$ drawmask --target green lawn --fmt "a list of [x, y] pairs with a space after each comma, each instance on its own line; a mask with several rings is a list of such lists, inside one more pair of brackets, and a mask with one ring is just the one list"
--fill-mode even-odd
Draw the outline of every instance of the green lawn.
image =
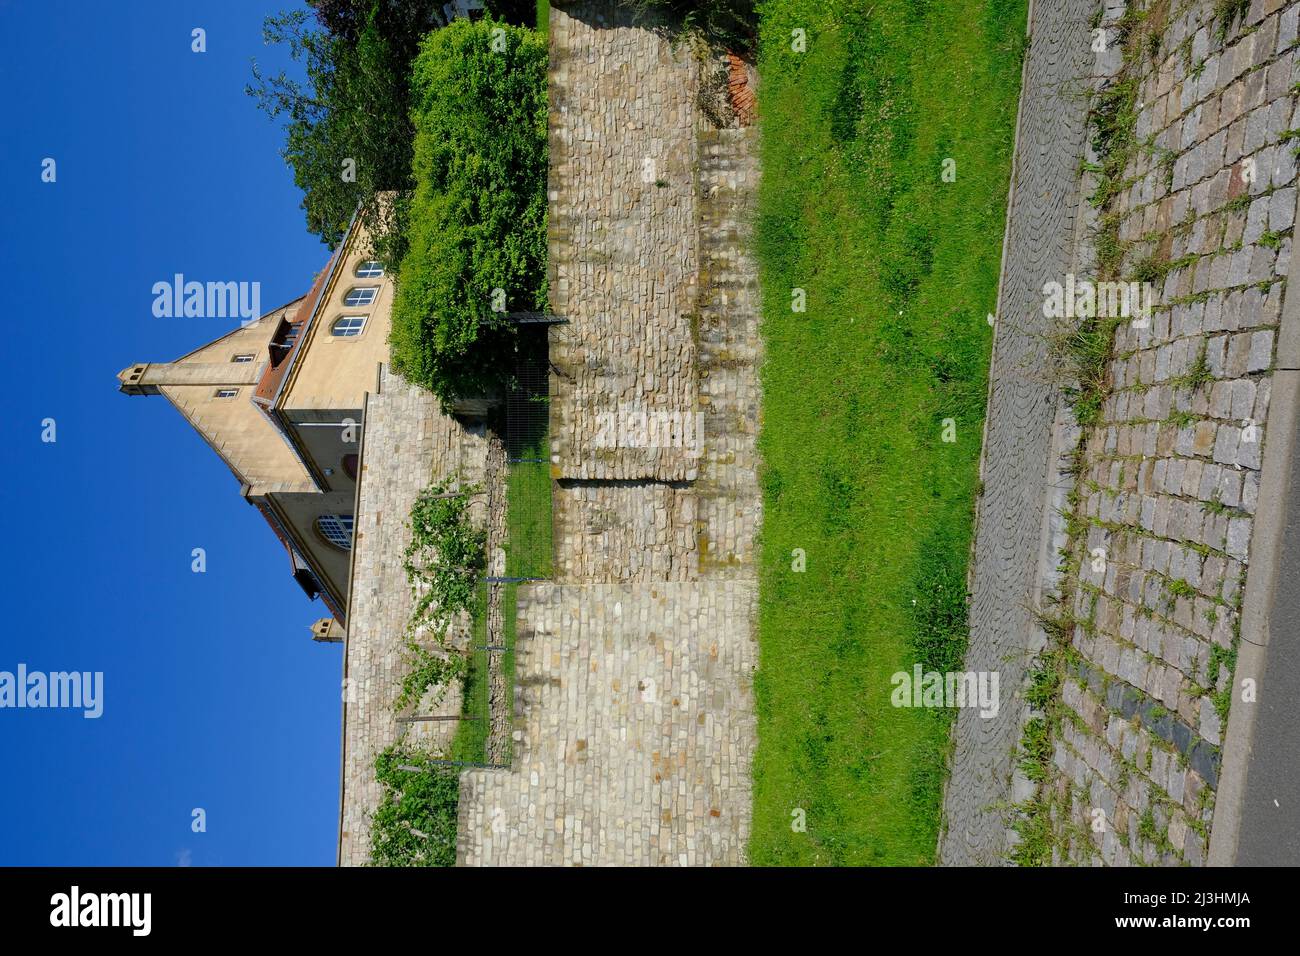
[[479, 584], [473, 608], [472, 649], [469, 655], [469, 665], [463, 688], [462, 716], [469, 718], [459, 722], [448, 756], [449, 759], [474, 763], [485, 763], [487, 755], [487, 737], [490, 730], [488, 684], [488, 653], [484, 648], [487, 642], [487, 585]]
[[[544, 432], [535, 443], [521, 451], [521, 457], [541, 459], [510, 464], [507, 479], [507, 512], [506, 577], [550, 578], [553, 572], [552, 509], [549, 442]], [[502, 606], [503, 624], [502, 645], [509, 649], [503, 653], [502, 668], [507, 686], [513, 688], [515, 679], [516, 615], [519, 584], [503, 584]]]
[[[771, 0], [762, 6], [759, 73], [763, 170], [757, 236], [764, 302], [762, 476], [765, 511], [761, 558], [760, 663], [755, 684], [759, 726], [750, 860], [759, 864], [929, 864], [934, 858], [951, 712], [892, 708], [890, 676], [919, 660], [936, 670], [959, 669], [966, 638], [964, 582], [972, 525], [991, 333], [985, 314], [994, 311], [1026, 13], [1024, 0], [969, 0], [956, 9], [920, 0]], [[807, 312], [791, 311], [794, 288], [806, 290]], [[795, 29], [807, 31], [806, 53], [790, 49]], [[793, 549], [806, 551], [807, 571], [792, 571]], [[956, 442], [941, 441], [944, 419], [954, 419]], [[956, 160], [956, 181], [941, 181], [946, 158]], [[794, 832], [797, 810], [806, 815], [806, 832]]]
[[[506, 576], [550, 578], [552, 572], [551, 529], [552, 524], [550, 464], [545, 460], [537, 462], [523, 462], [510, 465], [507, 481], [507, 515]], [[537, 457], [546, 459], [548, 447], [544, 441]], [[531, 448], [525, 455], [533, 458]]]

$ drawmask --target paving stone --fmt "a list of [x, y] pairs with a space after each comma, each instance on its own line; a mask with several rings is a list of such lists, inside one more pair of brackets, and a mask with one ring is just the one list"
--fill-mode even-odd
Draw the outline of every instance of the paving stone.
[[[1271, 386], [1276, 332], [1282, 314], [1296, 208], [1296, 158], [1286, 132], [1300, 127], [1300, 110], [1291, 91], [1297, 67], [1294, 51], [1300, 6], [1286, 0], [1254, 0], [1245, 24], [1230, 31], [1221, 53], [1211, 4], [1192, 4], [1177, 10], [1164, 27], [1161, 49], [1174, 50], [1189, 36], [1201, 77], [1189, 77], [1179, 57], [1140, 66], [1145, 132], [1160, 148], [1173, 150], [1174, 191], [1168, 196], [1150, 158], [1138, 159], [1127, 172], [1136, 181], [1103, 211], [1118, 218], [1120, 237], [1133, 243], [1132, 260], [1151, 251], [1150, 233], [1168, 233], [1163, 250], [1171, 259], [1200, 258], [1167, 274], [1161, 290], [1163, 302], [1146, 330], [1119, 330], [1108, 377], [1114, 389], [1103, 405], [1104, 425], [1085, 435], [1079, 481], [1084, 515], [1141, 532], [1112, 531], [1106, 543], [1115, 570], [1078, 579], [1102, 588], [1099, 599], [1077, 591], [1067, 605], [1091, 624], [1073, 629], [1077, 668], [1095, 688], [1108, 719], [1084, 722], [1067, 733], [1070, 781], [1096, 789], [1115, 787], [1120, 760], [1144, 753], [1131, 740], [1124, 721], [1134, 719], [1185, 757], [1187, 765], [1154, 746], [1150, 769], [1131, 774], [1115, 816], [1134, 838], [1133, 860], [1168, 865], [1205, 863], [1206, 842], [1187, 822], [1190, 813], [1209, 824], [1218, 777], [1222, 728], [1211, 701], [1199, 688], [1207, 679], [1211, 647], [1233, 647], [1242, 572], [1248, 559]], [[1167, 823], [1172, 850], [1136, 842], [1137, 821], [1147, 807], [1159, 808], [1158, 823]], [[1094, 859], [1073, 844], [1061, 862], [1116, 862], [1121, 856], [1119, 842], [1102, 840]], [[1212, 381], [1192, 386], [1182, 383], [1203, 350]], [[1169, 594], [1170, 581], [1184, 581], [1196, 596]], [[1245, 211], [1223, 207], [1242, 196], [1253, 197]], [[1186, 808], [1167, 811], [1161, 793]], [[1191, 414], [1191, 422], [1170, 422], [1174, 414]], [[1021, 111], [1035, 103], [1029, 87]]]
[[1251, 373], [1269, 370], [1273, 360], [1272, 352], [1274, 333], [1270, 331], [1262, 331], [1251, 334], [1246, 371]]
[[1229, 521], [1228, 528], [1226, 550], [1233, 557], [1244, 561], [1248, 553], [1251, 527], [1251, 520], [1247, 518], [1234, 518]]

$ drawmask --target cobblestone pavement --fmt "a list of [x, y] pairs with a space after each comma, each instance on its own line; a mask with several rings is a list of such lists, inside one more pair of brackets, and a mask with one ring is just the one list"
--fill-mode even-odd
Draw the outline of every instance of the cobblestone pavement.
[[[1295, 94], [1298, 6], [1278, 0], [1257, 0], [1221, 34], [1212, 2], [1173, 4], [1165, 22], [1153, 21], [1163, 54], [1139, 69], [1137, 137], [1153, 137], [1153, 150], [1137, 153], [1126, 173], [1133, 182], [1107, 211], [1119, 216], [1126, 270], [1154, 261], [1161, 285], [1150, 323], [1125, 323], [1119, 327], [1100, 424], [1087, 435], [1079, 486], [1086, 537], [1072, 605], [1074, 658], [1062, 693], [1070, 713], [1055, 744], [1052, 819], [1063, 844], [1058, 860], [1120, 864], [1204, 864], [1220, 767], [1223, 720], [1228, 707], [1270, 402], [1271, 380], [1297, 206], [1293, 132], [1300, 124]], [[1092, 827], [1100, 808], [1107, 825]]]
[[635, 482], [617, 484], [603, 483], [561, 483], [553, 494], [556, 575], [561, 579], [599, 581], [681, 581], [693, 579], [699, 570], [696, 534], [697, 496], [687, 483], [657, 483]]
[[618, 443], [610, 422], [646, 411], [689, 420], [698, 405], [692, 326], [698, 270], [695, 185], [698, 64], [687, 48], [674, 51], [671, 43], [633, 23], [631, 12], [613, 3], [573, 3], [551, 20], [549, 242], [553, 310], [570, 321], [551, 336], [551, 362], [561, 372], [553, 380], [552, 449], [561, 477], [573, 479], [642, 479], [681, 480], [695, 477], [694, 462], [683, 448]]
[[625, 585], [538, 585], [521, 597], [517, 681], [522, 719], [514, 771], [472, 771], [462, 777], [462, 857], [465, 865], [688, 865], [742, 861], [749, 828], [749, 773], [754, 727], [748, 687], [755, 660], [749, 632], [755, 601], [754, 583], [717, 579], [697, 582]]
[[1031, 609], [1034, 601], [1058, 391], [1043, 373], [1047, 363], [1047, 322], [1042, 313], [1042, 285], [1069, 272], [1072, 259], [1079, 169], [1084, 140], [1087, 101], [1079, 94], [1092, 63], [1089, 23], [1095, 0], [1034, 0], [1013, 170], [1014, 191], [1009, 211], [996, 324], [982, 470], [984, 493], [980, 500], [973, 566], [967, 670], [1000, 672], [1003, 694], [1015, 693], [1016, 699], [1004, 702], [996, 718], [982, 719], [973, 708], [960, 711], [954, 728], [955, 748], [944, 804], [946, 829], [940, 843], [940, 859], [946, 864], [975, 865], [1001, 862], [1009, 841], [1002, 805], [1011, 799], [1014, 753], [1025, 711], [1019, 692], [1030, 656], [1041, 641]]
[[[344, 659], [342, 780], [340, 818], [339, 866], [362, 865], [369, 860], [369, 816], [383, 796], [374, 774], [374, 757], [401, 738], [414, 746], [439, 751], [449, 743], [456, 727], [455, 721], [402, 723], [392, 708], [407, 668], [403, 641], [412, 605], [402, 564], [403, 552], [410, 539], [408, 516], [417, 495], [429, 482], [458, 472], [466, 482], [482, 481], [488, 439], [482, 428], [469, 428], [440, 413], [436, 398], [384, 369], [379, 392], [367, 397], [359, 494], [354, 540], [350, 617]], [[432, 692], [410, 712], [421, 715], [453, 715], [461, 713], [460, 694], [453, 688], [434, 706]], [[463, 645], [468, 637], [466, 627], [453, 636], [453, 643]], [[474, 505], [478, 520], [484, 520], [481, 500]]]
[[[462, 776], [459, 858], [465, 864], [742, 864], [750, 821], [750, 767], [755, 739], [752, 688], [756, 586], [752, 547], [762, 511], [755, 472], [759, 351], [756, 270], [744, 251], [749, 208], [758, 175], [752, 131], [714, 128], [695, 110], [699, 63], [657, 33], [634, 26], [610, 3], [552, 7], [552, 260], [555, 309], [572, 321], [552, 334], [552, 430], [557, 434], [555, 474], [556, 583], [519, 588], [515, 767], [509, 771], [470, 771]], [[596, 436], [612, 412], [628, 404], [660, 413], [683, 439], [655, 449], [634, 438], [611, 452]], [[655, 156], [662, 186], [641, 181], [645, 155]]]

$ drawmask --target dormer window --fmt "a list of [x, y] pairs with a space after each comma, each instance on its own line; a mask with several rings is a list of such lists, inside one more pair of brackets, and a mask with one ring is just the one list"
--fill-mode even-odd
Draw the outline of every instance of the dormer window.
[[254, 359], [254, 355], [249, 353], [235, 354], [231, 360], [235, 363], [251, 363]]
[[378, 261], [371, 260], [360, 263], [355, 270], [355, 275], [359, 278], [364, 278], [369, 279], [381, 277], [384, 273], [383, 265]]
[[269, 345], [269, 352], [271, 368], [276, 369], [290, 354], [297, 339], [300, 329], [300, 325], [296, 323], [291, 323], [283, 319]]
[[352, 307], [368, 305], [373, 303], [377, 295], [378, 287], [372, 286], [366, 286], [364, 287], [354, 287], [348, 292], [345, 298], [345, 305]]
[[353, 337], [361, 334], [366, 322], [366, 316], [360, 315], [339, 317], [331, 326], [331, 335], [338, 337]]
[[317, 518], [315, 524], [317, 531], [331, 544], [343, 551], [350, 551], [352, 547], [353, 527], [354, 520], [352, 515], [342, 515], [326, 514]]
[[236, 397], [239, 391], [237, 388], [222, 388], [216, 390], [214, 397], [218, 399], [228, 399]]

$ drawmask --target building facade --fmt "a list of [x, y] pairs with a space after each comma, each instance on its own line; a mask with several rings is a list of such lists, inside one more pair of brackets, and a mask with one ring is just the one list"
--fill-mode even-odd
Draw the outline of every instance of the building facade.
[[386, 360], [394, 288], [382, 264], [369, 258], [370, 243], [364, 228], [356, 221], [307, 294], [169, 363], [137, 363], [119, 372], [119, 390], [128, 395], [161, 395], [167, 398], [224, 461], [240, 482], [240, 496], [259, 510], [288, 553], [292, 575], [310, 598], [320, 597], [340, 626], [345, 625], [365, 393], [373, 389], [379, 364]]

